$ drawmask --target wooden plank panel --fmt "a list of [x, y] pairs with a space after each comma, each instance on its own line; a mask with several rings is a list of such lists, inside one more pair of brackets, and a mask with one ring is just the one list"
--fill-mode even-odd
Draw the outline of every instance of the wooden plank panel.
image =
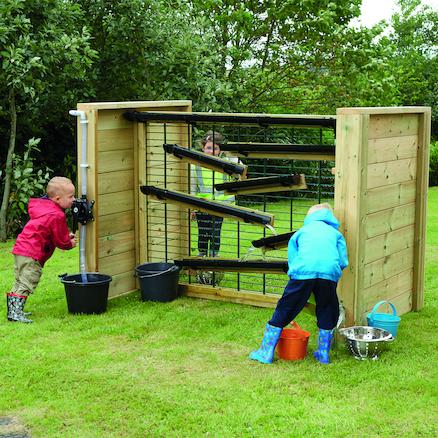
[[134, 163], [133, 150], [122, 150], [118, 151], [112, 151], [102, 152], [98, 153], [99, 169], [99, 174], [108, 172], [121, 171], [131, 169], [134, 167]]
[[99, 237], [111, 235], [128, 231], [134, 230], [134, 211], [125, 211], [99, 217]]
[[413, 283], [413, 269], [411, 268], [374, 285], [363, 290], [364, 298], [364, 304], [367, 309], [371, 309], [379, 300], [386, 300], [407, 291], [412, 291]]
[[414, 244], [414, 225], [408, 226], [389, 233], [380, 235], [365, 241], [365, 254], [364, 263], [369, 263], [371, 262], [387, 256], [391, 254], [413, 246]]
[[100, 195], [135, 189], [134, 188], [133, 170], [128, 170], [103, 173], [99, 174], [98, 186], [98, 190]]
[[131, 272], [133, 276], [136, 264], [135, 257], [135, 251], [130, 251], [123, 253], [117, 254], [105, 257], [99, 259], [99, 269], [103, 272], [107, 273], [110, 275], [115, 275], [127, 272]]
[[138, 290], [136, 282], [136, 278], [133, 276], [134, 271], [130, 271], [121, 274], [113, 275], [109, 290], [109, 298], [112, 298], [130, 293], [134, 291]]
[[134, 142], [132, 126], [129, 126], [129, 128], [124, 128], [105, 130], [100, 131], [99, 134], [98, 151], [103, 152], [117, 150], [134, 149]]
[[368, 166], [368, 170], [367, 189], [368, 189], [414, 180], [416, 176], [416, 161], [415, 157], [410, 159], [406, 159], [372, 164]]
[[416, 194], [416, 182], [414, 181], [407, 182], [366, 190], [365, 206], [367, 214], [373, 213], [406, 204], [414, 202]]
[[415, 212], [415, 202], [397, 207], [381, 211], [367, 215], [365, 221], [366, 239], [395, 230], [409, 225], [414, 224]]
[[114, 234], [108, 234], [98, 239], [99, 243], [99, 254], [104, 257], [117, 254], [135, 250], [135, 234], [133, 230], [123, 232]]
[[364, 265], [363, 269], [364, 273], [363, 288], [367, 288], [373, 285], [404, 271], [412, 268], [414, 259], [414, 252], [413, 248], [407, 248], [407, 249], [397, 252], [371, 263]]
[[417, 135], [418, 131], [418, 114], [385, 114], [381, 115], [370, 115], [369, 135], [369, 139], [393, 137]]
[[369, 145], [368, 164], [383, 162], [416, 157], [418, 145], [418, 135], [410, 135], [412, 136], [394, 137], [374, 139], [369, 140]]
[[134, 211], [134, 190], [126, 190], [126, 191], [102, 195], [99, 199], [99, 213], [104, 216], [125, 211]]

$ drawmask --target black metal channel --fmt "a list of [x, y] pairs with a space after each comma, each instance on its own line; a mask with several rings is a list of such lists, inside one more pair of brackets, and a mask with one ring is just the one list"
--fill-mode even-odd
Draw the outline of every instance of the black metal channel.
[[336, 121], [335, 117], [320, 118], [278, 117], [270, 115], [248, 115], [226, 114], [192, 113], [182, 113], [141, 112], [134, 110], [127, 110], [122, 114], [127, 120], [140, 122], [159, 121], [170, 121], [191, 123], [204, 122], [229, 123], [248, 124], [264, 126], [273, 125], [305, 126], [310, 127], [317, 127], [336, 128]]
[[216, 167], [223, 170], [226, 174], [232, 175], [236, 174], [241, 175], [245, 172], [246, 167], [245, 166], [229, 162], [220, 158], [208, 155], [204, 153], [195, 150], [182, 147], [176, 144], [170, 144], [164, 143], [163, 148], [166, 152], [173, 155], [178, 158], [186, 158], [198, 161], [199, 162]]
[[236, 207], [225, 204], [219, 205], [208, 200], [185, 194], [152, 186], [147, 186], [145, 185], [140, 187], [141, 192], [146, 195], [152, 195], [157, 197], [158, 199], [163, 200], [169, 199], [178, 202], [186, 202], [196, 207], [203, 208], [208, 210], [233, 216], [241, 219], [246, 222], [258, 223], [264, 225], [270, 224], [272, 218], [270, 215], [249, 211], [243, 211]]
[[221, 149], [225, 151], [237, 152], [243, 155], [247, 155], [252, 152], [263, 152], [270, 153], [274, 152], [279, 153], [318, 153], [335, 154], [335, 146], [323, 144], [285, 144], [277, 143], [279, 144], [270, 143], [272, 144], [260, 143], [237, 143], [234, 142], [230, 143], [226, 143], [221, 146]]

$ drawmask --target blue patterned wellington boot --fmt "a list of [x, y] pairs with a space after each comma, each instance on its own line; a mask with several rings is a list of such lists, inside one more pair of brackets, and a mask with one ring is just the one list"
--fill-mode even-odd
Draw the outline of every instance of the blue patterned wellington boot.
[[260, 362], [266, 364], [271, 364], [273, 361], [275, 348], [279, 340], [282, 330], [282, 328], [277, 327], [266, 324], [266, 328], [260, 348], [258, 350], [251, 352], [249, 358]]
[[323, 364], [330, 364], [329, 358], [329, 354], [333, 332], [332, 330], [319, 329], [318, 345], [318, 349], [313, 353], [314, 357], [318, 361]]

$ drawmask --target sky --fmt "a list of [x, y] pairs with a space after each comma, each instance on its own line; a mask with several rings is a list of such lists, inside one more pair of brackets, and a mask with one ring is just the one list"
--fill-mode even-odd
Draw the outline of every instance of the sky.
[[[363, 25], [367, 26], [371, 26], [379, 22], [380, 20], [385, 19], [389, 20], [389, 19], [393, 13], [398, 11], [396, 0], [362, 0], [362, 14], [360, 20]], [[438, 10], [438, 0], [422, 0], [423, 4], [431, 6], [433, 9]]]

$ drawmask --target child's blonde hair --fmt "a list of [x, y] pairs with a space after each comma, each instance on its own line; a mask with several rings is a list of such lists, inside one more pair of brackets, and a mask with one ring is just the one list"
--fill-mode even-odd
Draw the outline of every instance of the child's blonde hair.
[[61, 193], [66, 185], [73, 184], [71, 180], [68, 178], [60, 176], [55, 176], [48, 182], [46, 190], [47, 195], [49, 198], [53, 198]]
[[333, 213], [333, 210], [330, 204], [328, 203], [322, 203], [320, 204], [316, 204], [309, 208], [307, 215], [308, 215], [318, 210], [324, 209], [328, 209], [329, 210]]

